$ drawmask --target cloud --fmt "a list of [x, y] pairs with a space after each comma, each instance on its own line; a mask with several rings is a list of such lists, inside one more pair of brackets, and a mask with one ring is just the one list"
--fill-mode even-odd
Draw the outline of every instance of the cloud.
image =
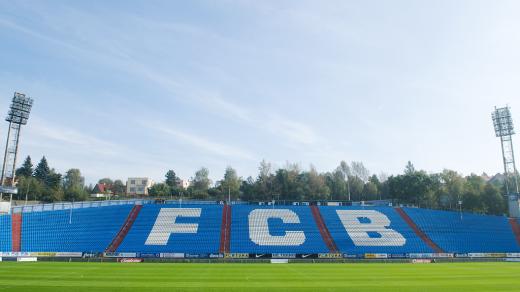
[[172, 136], [183, 143], [193, 146], [208, 153], [215, 154], [224, 157], [236, 159], [245, 159], [255, 161], [259, 160], [255, 156], [247, 151], [235, 147], [220, 143], [212, 141], [202, 137], [189, 133], [180, 130], [155, 123], [155, 124], [147, 122], [141, 122], [141, 124], [153, 130]]

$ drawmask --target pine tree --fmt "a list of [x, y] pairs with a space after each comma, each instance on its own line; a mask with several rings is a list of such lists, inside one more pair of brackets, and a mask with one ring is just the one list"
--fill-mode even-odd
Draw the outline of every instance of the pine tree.
[[43, 182], [46, 182], [47, 178], [48, 178], [50, 173], [50, 169], [49, 167], [46, 159], [44, 155], [34, 171], [34, 177]]
[[168, 171], [165, 176], [165, 183], [169, 186], [173, 188], [176, 188], [178, 183], [179, 183], [179, 178], [178, 178], [173, 170], [168, 170]]
[[29, 157], [28, 155], [22, 166], [16, 170], [16, 176], [18, 177], [22, 176], [27, 177], [31, 177], [33, 174], [33, 166], [30, 155]]

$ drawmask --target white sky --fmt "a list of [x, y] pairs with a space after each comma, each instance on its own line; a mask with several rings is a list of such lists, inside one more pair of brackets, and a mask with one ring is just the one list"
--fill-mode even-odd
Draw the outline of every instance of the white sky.
[[[235, 167], [241, 176], [256, 176], [259, 162], [264, 159], [282, 167], [286, 161], [299, 162], [305, 169], [312, 163], [321, 171], [333, 170], [341, 160], [363, 161], [372, 173], [400, 173], [409, 159], [418, 167], [434, 173], [448, 167], [464, 174], [486, 172], [492, 174], [502, 170], [499, 142], [494, 136], [490, 115], [495, 105], [510, 104], [517, 126], [520, 113], [520, 1], [156, 1], [97, 3], [74, 1], [1, 1], [0, 6], [0, 107], [6, 112], [13, 91], [20, 91], [35, 97], [32, 117], [22, 133], [21, 156], [31, 155], [36, 162], [45, 154], [52, 166], [62, 173], [70, 168], [80, 168], [89, 183], [104, 177], [125, 179], [129, 176], [148, 176], [161, 181], [167, 169], [174, 169], [182, 178], [189, 178], [201, 166], [209, 167], [212, 180], [220, 179], [227, 164]], [[6, 136], [7, 126], [5, 122], [0, 134]]]

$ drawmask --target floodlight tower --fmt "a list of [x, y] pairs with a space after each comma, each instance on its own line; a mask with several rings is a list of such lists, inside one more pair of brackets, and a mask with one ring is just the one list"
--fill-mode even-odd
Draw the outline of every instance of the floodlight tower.
[[21, 93], [15, 92], [11, 103], [9, 111], [5, 120], [10, 123], [8, 131], [0, 182], [1, 188], [0, 193], [16, 193], [15, 184], [15, 176], [16, 164], [21, 126], [26, 125], [29, 117], [33, 102], [33, 99]]
[[498, 108], [496, 106], [492, 116], [496, 137], [500, 137], [502, 152], [503, 159], [505, 180], [506, 194], [508, 197], [509, 213], [511, 217], [520, 217], [519, 191], [518, 180], [518, 173], [516, 168], [512, 138], [515, 133], [510, 109], [507, 105], [506, 107]]

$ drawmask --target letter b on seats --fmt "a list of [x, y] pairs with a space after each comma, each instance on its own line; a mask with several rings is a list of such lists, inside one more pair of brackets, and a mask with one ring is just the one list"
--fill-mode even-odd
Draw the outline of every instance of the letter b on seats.
[[[355, 245], [358, 246], [402, 246], [406, 244], [406, 239], [401, 234], [394, 230], [389, 228], [391, 222], [390, 221], [387, 216], [380, 212], [373, 210], [336, 210], [337, 213], [345, 229]], [[373, 233], [378, 234], [378, 237], [371, 237], [368, 233]], [[364, 218], [367, 222], [361, 222]]]

